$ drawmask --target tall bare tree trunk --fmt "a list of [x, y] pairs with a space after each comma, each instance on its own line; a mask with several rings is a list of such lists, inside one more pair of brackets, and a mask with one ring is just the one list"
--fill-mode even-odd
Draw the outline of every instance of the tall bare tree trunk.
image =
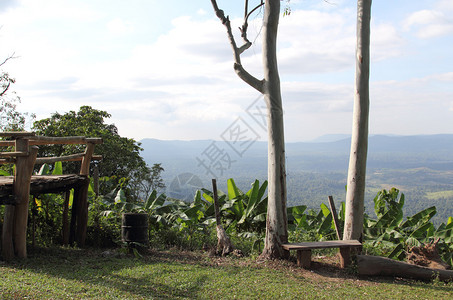
[[[288, 241], [287, 226], [286, 203], [286, 186], [285, 151], [283, 117], [282, 102], [276, 52], [277, 35], [280, 10], [280, 0], [270, 0], [262, 1], [253, 9], [248, 9], [248, 0], [245, 0], [244, 24], [240, 29], [244, 44], [238, 47], [233, 36], [229, 19], [218, 6], [216, 0], [211, 0], [216, 15], [226, 27], [229, 41], [234, 53], [234, 68], [238, 76], [248, 84], [264, 95], [268, 110], [268, 203], [265, 246], [262, 255], [266, 258], [282, 258], [288, 256], [289, 252], [283, 249], [281, 245]], [[252, 45], [247, 36], [248, 18], [252, 12], [264, 5], [263, 32], [263, 58], [264, 80], [259, 80], [247, 72], [243, 67], [241, 61], [241, 54]]]
[[353, 123], [347, 185], [345, 220], [343, 239], [345, 240], [356, 239], [361, 240], [363, 231], [364, 211], [364, 202], [366, 171], [368, 139], [369, 99], [369, 77], [370, 55], [370, 30], [371, 8], [371, 0], [358, 0], [357, 11], [357, 38], [355, 88], [353, 118]]
[[286, 203], [287, 194], [286, 185], [285, 152], [283, 112], [276, 53], [276, 45], [280, 8], [280, 0], [267, 0], [265, 4], [263, 34], [263, 49], [264, 87], [264, 96], [268, 109], [268, 202], [265, 244], [262, 255], [266, 257], [275, 258], [287, 257], [289, 253], [280, 246], [288, 241], [287, 226]]

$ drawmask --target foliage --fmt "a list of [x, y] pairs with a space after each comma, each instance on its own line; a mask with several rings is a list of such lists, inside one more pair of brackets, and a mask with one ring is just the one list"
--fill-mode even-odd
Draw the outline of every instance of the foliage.
[[451, 217], [446, 224], [443, 223], [436, 229], [431, 220], [436, 213], [436, 207], [432, 206], [421, 211], [412, 216], [405, 218], [403, 216], [403, 208], [405, 200], [404, 194], [400, 194], [398, 189], [393, 188], [388, 191], [384, 190], [380, 191], [374, 199], [376, 219], [371, 219], [366, 215], [364, 228], [365, 240], [371, 241], [372, 246], [379, 246], [389, 249], [388, 257], [392, 258], [405, 259], [407, 249], [412, 246], [419, 246], [423, 243], [427, 243], [435, 239], [440, 238], [440, 244], [441, 256], [447, 263], [452, 264], [452, 252], [453, 248], [452, 237], [452, 231], [453, 225]]
[[166, 186], [163, 179], [161, 175], [164, 169], [160, 163], [156, 163], [150, 168], [142, 168], [138, 170], [134, 175], [135, 180], [130, 181], [129, 184], [132, 191], [136, 191], [134, 197], [137, 199], [147, 199], [151, 194], [153, 190], [159, 191], [163, 190]]
[[[34, 243], [44, 246], [49, 246], [61, 243], [62, 239], [61, 225], [62, 223], [62, 209], [64, 201], [63, 195], [59, 194], [42, 194], [38, 196], [32, 196], [30, 203], [30, 217], [31, 217], [28, 235]], [[37, 174], [38, 175], [62, 175], [62, 162], [56, 162], [52, 171], [49, 165], [43, 164]], [[72, 201], [72, 194], [71, 196], [71, 203]]]
[[[20, 99], [15, 92], [10, 90], [11, 86], [15, 83], [15, 79], [10, 77], [8, 73], [0, 69], [0, 131], [17, 131], [24, 130], [25, 126], [27, 122], [31, 122], [35, 116], [34, 114], [22, 113], [17, 110], [17, 104], [20, 103]], [[11, 56], [8, 56], [4, 61], [0, 63], [0, 68], [9, 60], [15, 57]]]
[[[294, 232], [291, 236], [293, 242], [308, 241], [332, 240], [337, 239], [334, 221], [330, 209], [323, 203], [321, 203], [319, 212], [312, 210], [305, 212], [307, 207], [305, 205], [290, 207], [288, 209], [288, 219], [290, 230]], [[339, 210], [338, 218], [340, 227], [340, 232], [342, 232], [345, 217], [345, 206], [343, 201]]]
[[[114, 188], [107, 194], [96, 196], [90, 187], [89, 194], [90, 200], [87, 244], [99, 247], [110, 247], [121, 244], [121, 217], [123, 212], [143, 212], [149, 215], [149, 236], [154, 248], [164, 249], [175, 246], [180, 249], [191, 250], [214, 247], [216, 242], [214, 204], [212, 191], [205, 189], [196, 192], [191, 203], [172, 198], [153, 190], [145, 201], [137, 201], [125, 192], [128, 180], [122, 180], [114, 187], [115, 179], [103, 178], [105, 184]], [[402, 260], [408, 247], [440, 239], [438, 244], [443, 259], [451, 265], [453, 249], [452, 237], [453, 217], [436, 228], [430, 221], [437, 211], [435, 207], [425, 209], [405, 219], [403, 213], [405, 196], [394, 188], [388, 191], [379, 191], [374, 200], [375, 220], [365, 215], [364, 230], [364, 250], [375, 255], [385, 255]], [[260, 250], [263, 241], [267, 208], [266, 181], [261, 186], [258, 180], [252, 183], [251, 188], [245, 193], [238, 188], [233, 179], [228, 179], [227, 184], [228, 193], [218, 192], [219, 205], [222, 222], [232, 240], [241, 246], [244, 253], [250, 254]], [[304, 205], [289, 207], [287, 211], [289, 224], [290, 242], [329, 240], [337, 239], [333, 219], [329, 208], [322, 203], [319, 211], [309, 210]], [[62, 197], [58, 195], [45, 195], [33, 199], [31, 207], [32, 224], [39, 224], [34, 229], [37, 242], [41, 245], [52, 245], [59, 241]], [[40, 171], [41, 174], [59, 174], [63, 170], [60, 162], [52, 168], [44, 164]], [[344, 226], [345, 204], [341, 203], [338, 215], [340, 226]]]
[[[124, 191], [137, 199], [150, 189], [143, 190], [143, 187], [154, 186], [162, 188], [162, 182], [160, 176], [163, 169], [159, 164], [154, 166], [151, 170], [140, 155], [141, 148], [139, 143], [132, 139], [119, 136], [117, 127], [113, 124], [106, 124], [104, 120], [110, 118], [111, 115], [105, 111], [95, 109], [89, 106], [81, 106], [78, 112], [73, 111], [63, 114], [57, 112], [51, 115], [51, 117], [34, 122], [32, 129], [39, 135], [60, 137], [61, 136], [75, 136], [98, 137], [103, 138], [103, 143], [95, 146], [95, 154], [103, 155], [103, 159], [97, 163], [101, 177], [106, 177], [116, 178], [118, 183], [121, 178], [127, 178], [130, 189]], [[84, 145], [55, 145], [53, 146], [42, 146], [39, 151], [38, 156], [59, 156], [82, 152]], [[79, 167], [78, 163], [69, 163], [64, 166], [64, 173], [78, 173]], [[110, 192], [101, 186], [101, 195]]]
[[[200, 249], [206, 246], [215, 245], [215, 221], [214, 204], [212, 192], [205, 189], [196, 192], [193, 203], [189, 203], [160, 194], [154, 189], [146, 201], [131, 201], [120, 184], [107, 195], [96, 198], [90, 208], [90, 232], [97, 233], [98, 240], [107, 239], [107, 242], [119, 241], [119, 228], [108, 224], [114, 223], [119, 225], [122, 212], [146, 212], [149, 216], [149, 237], [159, 237], [165, 245], [170, 246], [184, 247], [186, 249]], [[255, 181], [248, 193], [243, 193], [235, 184], [233, 179], [228, 179], [228, 185], [229, 191], [228, 195], [219, 190], [219, 205], [224, 224], [230, 234], [252, 241], [251, 247], [256, 246], [262, 241], [265, 226], [266, 208], [267, 197], [264, 197], [267, 186], [267, 181], [260, 185], [259, 181]]]

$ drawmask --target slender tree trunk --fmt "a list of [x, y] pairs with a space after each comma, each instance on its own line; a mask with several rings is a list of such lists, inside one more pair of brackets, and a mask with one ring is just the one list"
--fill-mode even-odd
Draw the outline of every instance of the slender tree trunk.
[[[244, 24], [240, 29], [244, 44], [238, 48], [232, 32], [229, 19], [218, 6], [216, 0], [211, 0], [216, 15], [227, 29], [228, 38], [234, 54], [234, 68], [238, 76], [249, 85], [264, 95], [268, 110], [268, 202], [265, 246], [262, 254], [263, 258], [283, 258], [289, 256], [289, 252], [282, 248], [282, 244], [287, 242], [288, 238], [287, 229], [286, 200], [286, 185], [285, 152], [283, 116], [282, 102], [276, 52], [278, 26], [280, 10], [280, 0], [266, 0], [250, 11], [248, 5], [248, 0], [245, 0], [245, 11]], [[248, 17], [250, 12], [264, 5], [263, 32], [263, 59], [264, 79], [260, 80], [253, 76], [244, 69], [241, 62], [241, 54], [252, 45], [247, 38]]]
[[276, 258], [282, 258], [289, 255], [288, 251], [282, 250], [284, 249], [280, 246], [288, 241], [287, 226], [286, 203], [287, 194], [286, 185], [285, 152], [283, 112], [277, 61], [276, 50], [277, 33], [280, 9], [280, 0], [269, 0], [265, 2], [263, 34], [263, 57], [264, 79], [264, 96], [268, 109], [268, 202], [265, 245], [262, 255], [265, 257]]
[[358, 0], [357, 11], [357, 38], [356, 61], [356, 74], [353, 117], [353, 123], [347, 185], [345, 220], [345, 224], [343, 238], [345, 240], [356, 239], [361, 240], [363, 231], [364, 211], [364, 202], [368, 138], [369, 95], [369, 76], [370, 54], [370, 30], [371, 8], [371, 0]]

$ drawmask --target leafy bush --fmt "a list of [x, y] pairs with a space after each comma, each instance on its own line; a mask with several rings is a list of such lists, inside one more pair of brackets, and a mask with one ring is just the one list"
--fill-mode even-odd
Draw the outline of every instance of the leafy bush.
[[380, 248], [382, 253], [391, 258], [404, 259], [406, 256], [406, 250], [412, 246], [419, 246], [423, 243], [427, 243], [439, 238], [439, 248], [443, 259], [452, 266], [452, 256], [453, 246], [452, 239], [453, 219], [449, 218], [447, 225], [443, 223], [436, 229], [431, 220], [437, 211], [435, 206], [425, 209], [405, 219], [403, 215], [403, 209], [405, 197], [403, 193], [400, 194], [398, 189], [393, 188], [388, 191], [384, 190], [380, 191], [374, 199], [376, 219], [372, 219], [368, 216], [365, 216], [364, 229], [365, 239], [371, 246]]

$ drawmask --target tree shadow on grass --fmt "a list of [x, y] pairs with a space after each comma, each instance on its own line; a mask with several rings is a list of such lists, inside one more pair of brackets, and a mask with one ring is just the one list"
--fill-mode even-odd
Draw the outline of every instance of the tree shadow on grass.
[[[82, 249], [84, 250], [66, 248], [50, 249], [39, 248], [29, 252], [28, 260], [18, 260], [8, 263], [6, 266], [12, 269], [23, 269], [35, 273], [44, 274], [51, 277], [65, 279], [75, 284], [68, 288], [68, 292], [83, 297], [92, 293], [98, 293], [104, 289], [112, 293], [117, 290], [119, 294], [131, 295], [132, 297], [145, 298], [196, 298], [200, 289], [207, 280], [207, 276], [203, 274], [194, 274], [187, 264], [195, 264], [197, 260], [188, 256], [159, 254], [155, 256], [146, 255], [140, 258], [116, 253], [104, 255], [102, 251]], [[170, 280], [178, 272], [178, 282]], [[20, 287], [11, 294], [21, 294]], [[95, 291], [89, 292], [91, 286]]]

